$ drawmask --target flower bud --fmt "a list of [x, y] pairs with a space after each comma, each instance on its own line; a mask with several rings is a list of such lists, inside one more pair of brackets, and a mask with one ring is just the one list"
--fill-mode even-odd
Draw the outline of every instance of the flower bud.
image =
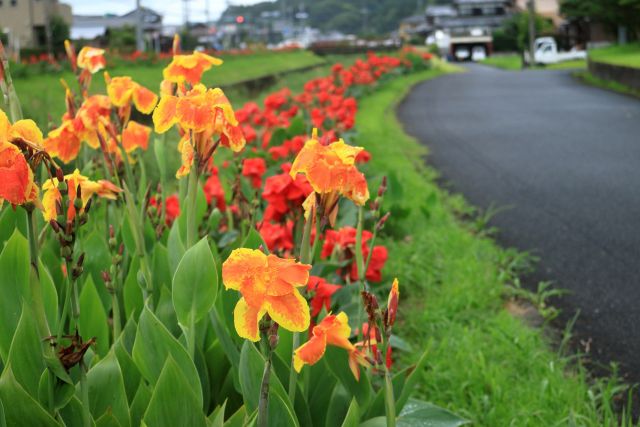
[[385, 318], [385, 326], [388, 328], [393, 326], [395, 322], [398, 304], [399, 298], [399, 285], [396, 277], [393, 282], [388, 298], [387, 307], [387, 312]]
[[60, 228], [57, 222], [58, 221], [52, 220], [49, 221], [50, 226], [51, 226], [56, 233], [58, 233], [60, 232]]
[[56, 168], [55, 173], [56, 173], [56, 177], [59, 183], [64, 181], [64, 173], [61, 168]]

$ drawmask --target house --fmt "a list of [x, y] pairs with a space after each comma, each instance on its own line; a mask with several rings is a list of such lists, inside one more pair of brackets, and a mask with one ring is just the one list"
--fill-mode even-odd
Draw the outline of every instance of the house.
[[141, 7], [123, 15], [115, 15], [111, 14], [103, 15], [74, 15], [71, 30], [71, 38], [75, 40], [82, 39], [91, 40], [104, 35], [108, 29], [114, 29], [126, 27], [135, 27], [140, 16], [144, 36], [147, 41], [151, 41], [155, 40], [160, 36], [162, 29], [162, 23], [163, 19], [162, 15], [146, 7]]
[[46, 34], [47, 18], [56, 15], [62, 18], [67, 24], [71, 25], [72, 21], [72, 13], [71, 6], [60, 2], [56, 0], [0, 0], [0, 33], [4, 34], [8, 42], [8, 47], [17, 51], [24, 47], [32, 48], [45, 47], [47, 38]]
[[427, 36], [429, 27], [427, 23], [424, 15], [414, 15], [409, 17], [402, 20], [399, 27], [398, 32], [399, 37], [406, 42], [410, 42], [413, 38], [419, 37], [423, 39]]

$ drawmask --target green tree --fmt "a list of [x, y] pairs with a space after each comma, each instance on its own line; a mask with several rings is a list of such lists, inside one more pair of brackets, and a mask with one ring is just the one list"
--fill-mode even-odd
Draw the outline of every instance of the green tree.
[[52, 45], [55, 53], [64, 52], [64, 41], [70, 38], [70, 29], [69, 25], [61, 16], [57, 15], [53, 15], [50, 19], [51, 33], [52, 41]]
[[602, 23], [613, 33], [617, 30], [618, 26], [624, 26], [637, 36], [640, 29], [640, 0], [562, 0], [561, 5], [561, 11], [566, 17], [582, 20], [596, 21]]

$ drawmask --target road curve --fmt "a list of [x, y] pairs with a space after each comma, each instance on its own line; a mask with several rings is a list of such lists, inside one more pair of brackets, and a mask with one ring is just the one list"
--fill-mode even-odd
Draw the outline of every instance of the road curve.
[[509, 207], [491, 220], [500, 230], [497, 240], [503, 245], [529, 251], [540, 257], [538, 269], [527, 281], [551, 280], [559, 287], [571, 291], [558, 302], [565, 321], [581, 310], [573, 333], [584, 343], [589, 343], [592, 359], [602, 363], [618, 361], [627, 380], [640, 382], [640, 218], [640, 100], [582, 85], [567, 71], [541, 71], [507, 72], [479, 65], [470, 65], [468, 73], [448, 75], [417, 85], [400, 106], [397, 113], [407, 132], [428, 146], [430, 153], [428, 160], [440, 173], [452, 190], [463, 194], [473, 204], [482, 208]]

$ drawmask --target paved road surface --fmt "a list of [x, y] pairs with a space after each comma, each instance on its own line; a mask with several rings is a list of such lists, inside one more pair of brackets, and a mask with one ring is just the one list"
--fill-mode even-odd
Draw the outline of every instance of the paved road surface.
[[579, 308], [581, 312], [575, 331], [579, 339], [591, 341], [592, 356], [600, 362], [619, 361], [628, 379], [640, 382], [640, 100], [581, 85], [566, 71], [508, 72], [472, 64], [468, 73], [444, 76], [418, 85], [399, 108], [399, 117], [408, 132], [427, 145], [431, 153], [428, 161], [441, 172], [443, 178], [453, 190], [463, 193], [470, 202], [485, 209], [492, 205], [512, 207], [491, 221], [501, 230], [497, 240], [503, 245], [531, 251], [542, 258], [538, 270], [529, 281], [551, 279], [559, 286], [573, 292], [559, 303], [565, 321]]

